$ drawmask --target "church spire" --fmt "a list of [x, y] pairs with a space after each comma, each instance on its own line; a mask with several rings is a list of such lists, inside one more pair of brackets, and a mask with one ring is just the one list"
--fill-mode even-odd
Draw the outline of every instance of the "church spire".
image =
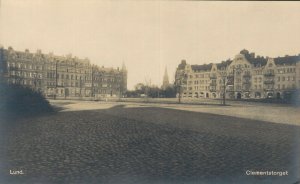
[[163, 78], [163, 82], [162, 89], [166, 89], [170, 84], [169, 83], [169, 79], [167, 71], [167, 67], [165, 67], [165, 70]]

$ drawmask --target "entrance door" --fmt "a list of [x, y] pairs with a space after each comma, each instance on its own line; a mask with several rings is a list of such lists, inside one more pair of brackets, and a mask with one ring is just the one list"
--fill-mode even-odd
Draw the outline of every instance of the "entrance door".
[[281, 97], [280, 93], [278, 91], [276, 95], [277, 99], [280, 99]]
[[69, 89], [67, 88], [65, 88], [65, 97], [68, 97], [69, 95]]

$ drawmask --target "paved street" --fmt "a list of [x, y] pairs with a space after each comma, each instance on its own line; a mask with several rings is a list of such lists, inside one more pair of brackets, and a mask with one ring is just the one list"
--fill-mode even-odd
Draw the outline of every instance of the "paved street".
[[111, 108], [112, 107], [119, 104], [124, 105], [125, 108], [142, 107], [155, 107], [173, 109], [196, 112], [200, 112], [237, 117], [265, 121], [284, 124], [296, 125], [300, 125], [300, 107], [295, 107], [287, 105], [260, 103], [251, 102], [229, 101], [227, 102], [228, 106], [221, 106], [218, 101], [209, 99], [200, 99], [201, 101], [196, 102], [201, 104], [174, 104], [176, 99], [172, 99], [169, 103], [147, 103], [125, 102], [98, 102], [82, 101], [78, 102], [74, 101], [58, 101], [60, 100], [50, 101], [54, 104], [64, 108], [63, 112], [64, 111], [72, 111], [91, 110]]
[[[254, 117], [248, 112], [249, 118], [235, 116], [236, 112], [228, 115], [217, 115], [219, 106], [173, 106], [150, 104], [87, 102], [61, 102], [56, 104], [63, 108], [60, 112], [55, 114], [2, 123], [0, 145], [0, 183], [288, 183], [292, 184], [299, 180], [300, 128], [294, 119], [281, 123], [277, 120], [273, 122], [266, 121], [260, 113]], [[289, 176], [246, 176], [246, 170], [257, 171], [288, 171]], [[24, 175], [9, 175], [9, 170], [22, 170]], [[240, 108], [236, 106], [224, 107], [232, 110]], [[203, 112], [212, 107], [211, 113]]]

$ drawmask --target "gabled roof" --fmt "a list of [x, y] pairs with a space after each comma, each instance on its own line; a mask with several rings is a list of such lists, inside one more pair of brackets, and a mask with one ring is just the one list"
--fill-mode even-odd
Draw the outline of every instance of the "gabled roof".
[[274, 58], [274, 61], [276, 65], [293, 65], [300, 61], [300, 56], [287, 56], [283, 57], [280, 57]]
[[[276, 65], [291, 65], [295, 64], [300, 61], [300, 56], [283, 56], [285, 57], [280, 57], [274, 58], [274, 61]], [[267, 58], [261, 57], [252, 58], [250, 57], [251, 58], [246, 58], [254, 67], [259, 66], [265, 66], [267, 63]]]
[[[300, 57], [299, 55], [297, 56], [287, 56], [274, 58], [274, 61], [276, 65], [292, 65], [299, 61], [300, 61]], [[265, 66], [267, 63], [268, 58], [266, 57], [253, 57], [248, 53], [246, 52], [242, 54], [246, 57], [245, 58], [255, 67], [258, 66]]]
[[261, 57], [258, 57], [254, 58], [246, 58], [254, 67], [261, 66], [265, 66], [267, 63], [267, 58]]
[[199, 70], [204, 71], [211, 70], [212, 66], [212, 63], [208, 64], [198, 65], [191, 65], [192, 70], [197, 71], [201, 71]]
[[220, 69], [225, 68], [232, 63], [232, 60], [229, 59], [225, 61], [220, 62], [222, 63], [217, 63], [216, 66], [217, 64], [217, 69]]

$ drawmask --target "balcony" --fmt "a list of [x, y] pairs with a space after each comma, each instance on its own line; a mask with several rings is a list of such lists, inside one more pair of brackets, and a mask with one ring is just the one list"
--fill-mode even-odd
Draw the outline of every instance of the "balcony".
[[264, 84], [272, 84], [276, 83], [272, 80], [270, 81], [264, 81]]
[[217, 76], [215, 75], [210, 75], [210, 79], [217, 79]]
[[276, 89], [272, 87], [266, 87], [265, 86], [264, 91], [269, 91], [267, 92], [271, 91], [274, 91]]
[[245, 92], [250, 92], [252, 90], [249, 88], [243, 88], [242, 90]]
[[229, 85], [226, 87], [226, 91], [229, 92], [234, 92], [235, 90], [234, 91], [234, 86], [233, 85]]
[[251, 89], [251, 85], [249, 84], [245, 84], [247, 85], [243, 85], [242, 88], [243, 91], [250, 91]]
[[264, 76], [267, 77], [274, 77], [276, 75], [273, 73], [265, 73]]
[[211, 91], [209, 92], [216, 92], [216, 87], [210, 86], [209, 90]]
[[242, 83], [246, 85], [249, 84], [251, 84], [251, 81], [249, 80], [244, 80]]
[[244, 73], [243, 78], [251, 78], [251, 75], [249, 74], [245, 74]]

